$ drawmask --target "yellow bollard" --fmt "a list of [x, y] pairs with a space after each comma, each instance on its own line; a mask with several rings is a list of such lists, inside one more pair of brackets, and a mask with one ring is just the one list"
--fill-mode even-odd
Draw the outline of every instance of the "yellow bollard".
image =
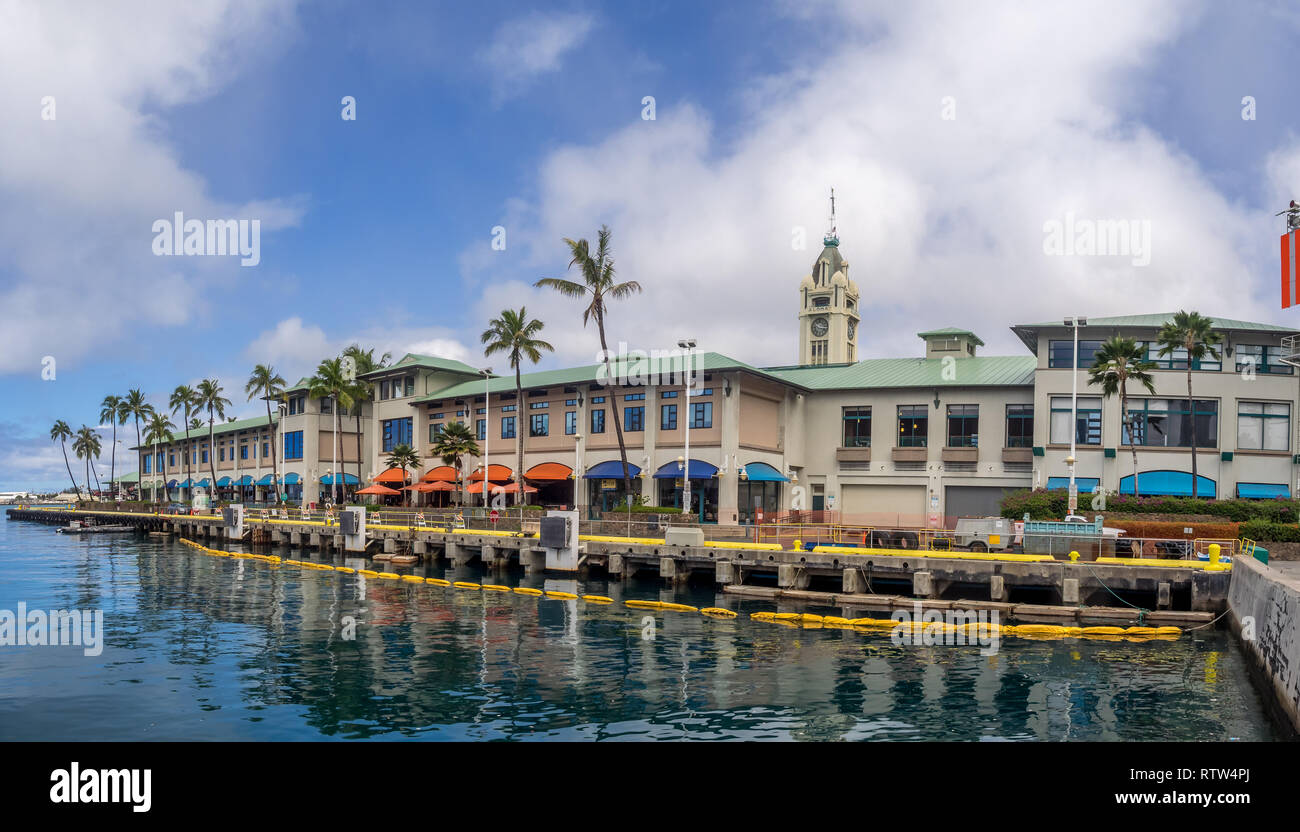
[[1220, 561], [1221, 549], [1219, 544], [1212, 544], [1208, 547], [1209, 561], [1210, 566], [1217, 566]]
[[1069, 554], [1070, 561], [1075, 562], [1079, 561], [1080, 556], [1077, 551], [1071, 551]]

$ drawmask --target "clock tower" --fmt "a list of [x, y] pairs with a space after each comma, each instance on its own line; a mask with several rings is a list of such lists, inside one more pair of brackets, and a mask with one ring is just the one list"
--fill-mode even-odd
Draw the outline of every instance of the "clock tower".
[[799, 362], [803, 366], [857, 362], [857, 329], [860, 318], [858, 286], [848, 278], [849, 263], [841, 256], [835, 220], [834, 194], [832, 189], [830, 228], [823, 241], [823, 250], [813, 265], [811, 273], [801, 280], [799, 322], [800, 329]]

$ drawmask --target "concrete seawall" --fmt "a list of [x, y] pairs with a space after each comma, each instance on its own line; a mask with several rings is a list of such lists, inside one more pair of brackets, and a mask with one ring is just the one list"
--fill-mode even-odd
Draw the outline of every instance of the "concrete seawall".
[[1300, 564], [1267, 566], [1251, 558], [1234, 559], [1228, 599], [1230, 623], [1263, 680], [1267, 693], [1271, 693], [1279, 709], [1295, 731], [1300, 734]]

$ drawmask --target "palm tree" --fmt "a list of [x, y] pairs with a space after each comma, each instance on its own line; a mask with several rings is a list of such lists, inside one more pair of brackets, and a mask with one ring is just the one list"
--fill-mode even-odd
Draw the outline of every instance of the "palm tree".
[[[143, 392], [138, 389], [130, 389], [124, 399], [125, 409], [134, 421], [137, 438], [137, 472], [142, 471], [142, 458], [140, 424], [141, 419], [147, 420], [153, 413], [153, 408], [147, 401]], [[139, 483], [137, 497], [142, 497]]]
[[[525, 479], [523, 474], [525, 426], [522, 421], [528, 417], [523, 403], [521, 377], [521, 362], [524, 357], [535, 364], [540, 360], [542, 351], [554, 352], [551, 344], [535, 336], [545, 327], [542, 321], [528, 318], [525, 307], [521, 307], [517, 312], [510, 309], [503, 310], [498, 318], [491, 320], [488, 327], [481, 335], [481, 343], [485, 345], [485, 357], [498, 353], [505, 353], [516, 376], [516, 409], [518, 424], [515, 432], [517, 461], [516, 470], [517, 504], [523, 503]], [[487, 461], [485, 461], [483, 488], [487, 487]]]
[[186, 442], [184, 452], [186, 480], [192, 482], [190, 467], [192, 447], [191, 431], [197, 429], [191, 422], [191, 417], [197, 396], [196, 390], [187, 385], [179, 385], [172, 392], [169, 399], [170, 412], [174, 417], [178, 412], [184, 412], [183, 423], [186, 428]]
[[[615, 268], [609, 246], [611, 231], [603, 224], [598, 234], [597, 252], [592, 257], [588, 240], [564, 239], [572, 255], [569, 267], [578, 266], [583, 283], [557, 278], [544, 278], [537, 281], [535, 286], [555, 289], [566, 297], [585, 298], [589, 295], [591, 300], [583, 311], [584, 328], [589, 319], [594, 319], [598, 330], [608, 377], [612, 381], [611, 364], [605, 329], [605, 318], [607, 311], [607, 300], [622, 300], [642, 291], [637, 281], [615, 282]], [[616, 431], [630, 518], [632, 499], [631, 480], [621, 423], [616, 401], [610, 412]]]
[[333, 435], [332, 462], [333, 474], [331, 487], [335, 503], [339, 503], [339, 492], [340, 470], [338, 464], [338, 449], [339, 407], [351, 407], [353, 400], [351, 390], [351, 383], [347, 378], [340, 358], [322, 360], [318, 367], [315, 376], [309, 379], [309, 395], [314, 398], [330, 398], [333, 402]]
[[101, 449], [100, 440], [96, 431], [88, 426], [83, 425], [77, 432], [73, 443], [74, 453], [80, 459], [86, 459], [86, 469], [87, 491], [90, 492], [90, 478], [91, 460], [99, 456]]
[[1146, 359], [1146, 350], [1133, 339], [1119, 336], [1114, 336], [1104, 342], [1096, 352], [1094, 364], [1089, 371], [1089, 385], [1101, 385], [1104, 398], [1108, 398], [1118, 393], [1120, 400], [1122, 426], [1128, 430], [1133, 462], [1134, 478], [1134, 497], [1140, 496], [1137, 454], [1138, 439], [1132, 416], [1128, 409], [1127, 382], [1132, 381], [1142, 384], [1149, 393], [1155, 394], [1153, 379], [1149, 371], [1155, 368], [1155, 363]]
[[[403, 472], [405, 481], [407, 469], [413, 467], [418, 471], [421, 465], [422, 461], [417, 451], [407, 444], [399, 444], [390, 451], [386, 461], [389, 468], [401, 468]], [[408, 504], [410, 492], [403, 488], [403, 506]]]
[[119, 423], [120, 407], [123, 401], [121, 397], [110, 394], [103, 399], [99, 416], [101, 423], [107, 422], [112, 424], [112, 442], [110, 448], [110, 482], [115, 500], [118, 495], [118, 488], [115, 473], [116, 428]]
[[436, 441], [430, 451], [430, 455], [439, 457], [443, 463], [454, 467], [457, 472], [458, 486], [458, 500], [463, 506], [464, 500], [464, 483], [461, 474], [462, 457], [467, 455], [476, 456], [481, 453], [474, 433], [464, 422], [454, 422], [447, 425], [438, 436]]
[[1192, 369], [1208, 356], [1216, 361], [1221, 360], [1217, 345], [1223, 342], [1223, 333], [1213, 330], [1213, 320], [1196, 312], [1180, 311], [1174, 314], [1173, 320], [1164, 324], [1156, 337], [1160, 345], [1159, 356], [1164, 357], [1175, 356], [1178, 351], [1185, 351], [1187, 367], [1187, 395], [1191, 448], [1192, 498], [1198, 498], [1197, 481], [1198, 477], [1196, 431], [1196, 418], [1192, 387]]
[[190, 430], [194, 431], [202, 429], [204, 423], [202, 419], [197, 417], [195, 417], [190, 419], [188, 426]]
[[[145, 441], [153, 445], [155, 475], [160, 479], [166, 480], [159, 461], [161, 457], [158, 451], [158, 444], [174, 442], [173, 431], [176, 427], [165, 414], [154, 411], [146, 427]], [[152, 491], [153, 502], [158, 502], [157, 480], [155, 480]], [[141, 481], [141, 490], [144, 483]]]
[[206, 410], [208, 417], [209, 439], [209, 461], [211, 477], [211, 488], [215, 490], [217, 480], [215, 472], [214, 422], [217, 417], [226, 418], [225, 408], [232, 406], [232, 402], [223, 396], [224, 391], [220, 384], [218, 379], [204, 379], [198, 384], [195, 405], [200, 412]]
[[355, 405], [353, 412], [356, 423], [356, 433], [358, 478], [360, 482], [363, 455], [362, 440], [361, 412], [363, 403], [374, 398], [374, 385], [362, 377], [366, 374], [390, 365], [392, 354], [385, 352], [377, 361], [374, 356], [374, 348], [362, 350], [359, 344], [354, 343], [346, 348], [342, 355], [353, 360], [356, 377], [350, 392]]
[[256, 396], [265, 399], [272, 457], [274, 489], [278, 499], [280, 493], [277, 455], [275, 441], [275, 427], [270, 406], [271, 398], [279, 400], [284, 396], [285, 379], [276, 373], [273, 367], [267, 364], [259, 364], [254, 369], [245, 387], [249, 402]]
[[56, 440], [60, 441], [65, 462], [70, 478], [73, 483], [78, 500], [80, 500], [81, 496], [80, 488], [72, 473], [66, 452], [66, 440], [74, 435], [65, 420], [57, 420], [52, 427], [50, 433], [51, 440]]

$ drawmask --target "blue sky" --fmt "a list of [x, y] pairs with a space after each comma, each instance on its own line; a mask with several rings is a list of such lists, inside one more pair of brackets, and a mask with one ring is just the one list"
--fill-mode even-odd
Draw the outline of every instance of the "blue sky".
[[[794, 296], [825, 226], [827, 189], [837, 188], [843, 249], [864, 296], [863, 356], [918, 355], [914, 332], [952, 324], [977, 330], [995, 354], [1022, 351], [1007, 326], [1076, 311], [1097, 316], [1195, 307], [1211, 315], [1288, 323], [1277, 303], [1275, 211], [1300, 192], [1300, 119], [1288, 87], [1300, 19], [1283, 4], [882, 4], [811, 2], [594, 4], [209, 2], [188, 4], [0, 3], [0, 105], [0, 295], [0, 489], [62, 485], [67, 473], [46, 432], [55, 419], [94, 425], [101, 397], [138, 386], [160, 403], [175, 384], [218, 376], [244, 416], [243, 383], [252, 364], [267, 360], [292, 381], [354, 339], [398, 354], [413, 349], [485, 364], [475, 342], [487, 319], [506, 305], [528, 304], [559, 350], [543, 366], [594, 361], [595, 333], [578, 326], [575, 303], [531, 290], [533, 279], [565, 270], [563, 236], [591, 236], [608, 221], [623, 275], [643, 282], [645, 295], [615, 311], [611, 334], [641, 348], [667, 347], [683, 335], [753, 364], [795, 360]], [[151, 223], [180, 209], [195, 218], [261, 218], [261, 264], [247, 269], [227, 257], [153, 257]], [[1153, 258], [1144, 269], [1121, 257], [1045, 258], [1042, 223], [1065, 215], [1150, 220]], [[793, 227], [805, 227], [815, 248], [791, 248]], [[340, 119], [343, 96], [356, 97], [357, 120]], [[490, 249], [492, 227], [506, 227], [506, 250]], [[41, 380], [42, 357], [57, 358], [56, 380]], [[1242, 120], [1242, 97], [1256, 98], [1256, 119]], [[41, 119], [43, 97], [55, 97], [57, 118]], [[641, 118], [645, 95], [655, 96], [656, 119]], [[956, 119], [940, 118], [944, 98], [955, 100]]]

